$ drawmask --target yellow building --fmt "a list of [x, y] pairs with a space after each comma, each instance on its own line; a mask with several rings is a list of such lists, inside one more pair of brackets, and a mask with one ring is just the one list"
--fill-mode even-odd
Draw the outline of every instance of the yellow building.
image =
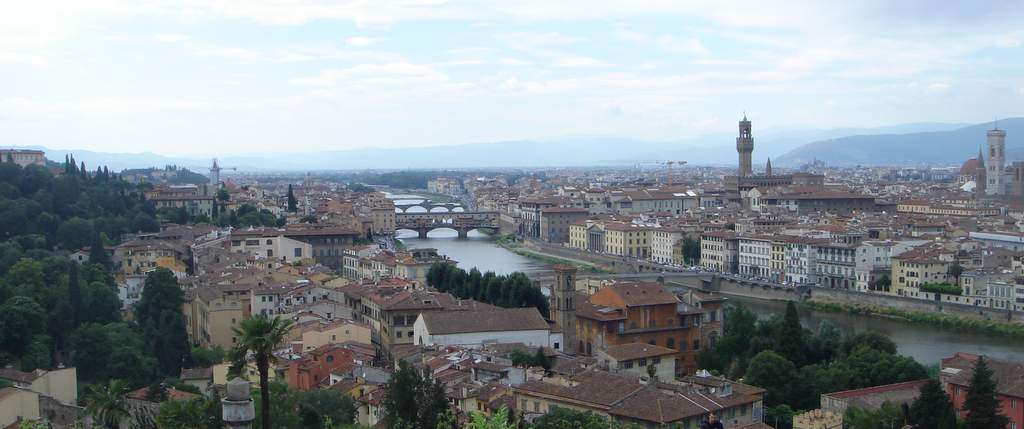
[[916, 298], [924, 298], [920, 289], [921, 285], [929, 283], [950, 283], [950, 268], [955, 261], [955, 255], [951, 252], [947, 252], [940, 248], [929, 244], [914, 248], [892, 258], [891, 279], [891, 292], [898, 295]]
[[250, 317], [250, 285], [225, 285], [198, 288], [187, 291], [183, 311], [186, 321], [186, 329], [192, 344], [204, 347], [214, 347], [218, 346], [226, 350], [232, 348], [238, 341], [233, 329], [239, 326], [242, 321]]
[[0, 389], [0, 427], [10, 427], [20, 420], [40, 420], [39, 395], [33, 391], [12, 387]]
[[[216, 364], [211, 367], [214, 386], [225, 386], [228, 379], [228, 375], [231, 363], [224, 363]], [[258, 385], [259, 381], [259, 373], [257, 368], [255, 362], [248, 362], [245, 372], [242, 378], [249, 380], [251, 384]], [[274, 370], [272, 366], [268, 374], [268, 380], [272, 381], [283, 377]]]
[[781, 281], [785, 279], [786, 265], [785, 255], [786, 245], [785, 241], [774, 240], [771, 244], [771, 250], [770, 269], [771, 279], [775, 281]]
[[25, 372], [7, 368], [0, 368], [0, 379], [8, 381], [15, 387], [32, 391], [41, 395], [51, 397], [64, 404], [76, 404], [78, 397], [77, 372], [75, 367], [50, 370], [38, 369], [32, 372]]
[[580, 222], [571, 224], [569, 227], [569, 247], [573, 248], [587, 250], [587, 228], [588, 226], [586, 221], [580, 221]]
[[646, 259], [650, 257], [651, 249], [651, 233], [654, 228], [621, 222], [609, 222], [605, 224], [605, 253], [621, 256], [642, 259]]
[[301, 350], [306, 351], [314, 350], [324, 345], [348, 342], [355, 342], [365, 344], [372, 344], [371, 329], [368, 324], [347, 320], [338, 320], [331, 322], [326, 322], [318, 320], [311, 321], [294, 325], [289, 334], [289, 339], [293, 344], [297, 343], [301, 344]]

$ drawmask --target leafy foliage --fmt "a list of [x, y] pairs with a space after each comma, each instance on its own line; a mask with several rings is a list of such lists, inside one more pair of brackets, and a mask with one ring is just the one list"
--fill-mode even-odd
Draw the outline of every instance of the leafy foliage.
[[913, 402], [907, 413], [908, 421], [916, 428], [955, 429], [957, 425], [955, 410], [948, 396], [937, 379], [929, 379], [927, 383], [922, 386], [919, 397]]
[[1001, 406], [996, 391], [996, 383], [985, 359], [982, 355], [976, 362], [964, 404], [964, 409], [967, 415], [964, 421], [966, 429], [999, 428], [1005, 428], [1009, 423], [1009, 419], [1000, 413]]
[[920, 285], [920, 290], [926, 292], [960, 296], [963, 292], [960, 286], [947, 283], [924, 283]]
[[161, 373], [165, 375], [178, 375], [183, 365], [189, 363], [187, 359], [191, 356], [184, 319], [181, 311], [184, 301], [184, 295], [171, 271], [164, 268], [159, 268], [147, 274], [141, 297], [135, 306], [135, 319], [146, 339], [149, 350], [156, 357]]
[[[259, 376], [261, 404], [273, 404], [270, 400], [269, 373], [270, 365], [277, 360], [273, 352], [286, 336], [293, 321], [276, 317], [272, 319], [265, 317], [256, 317], [241, 321], [240, 327], [232, 328], [239, 339], [237, 344], [230, 354], [230, 359], [232, 363], [229, 373], [233, 375], [240, 374], [247, 364], [250, 353], [255, 361]], [[260, 406], [260, 418], [263, 429], [268, 429], [272, 427], [270, 419], [270, 406]]]
[[448, 409], [447, 397], [444, 392], [443, 386], [428, 379], [423, 378], [414, 368], [404, 361], [400, 361], [398, 367], [384, 388], [386, 392], [381, 404], [384, 414], [383, 420], [389, 428], [434, 429]]
[[444, 292], [448, 292], [457, 297], [465, 299], [471, 299], [505, 308], [522, 307], [535, 307], [543, 315], [547, 317], [549, 302], [538, 287], [534, 286], [526, 275], [520, 272], [516, 272], [506, 276], [488, 272], [482, 274], [475, 268], [467, 272], [452, 264], [442, 263], [435, 263], [428, 271], [426, 278], [428, 285]]

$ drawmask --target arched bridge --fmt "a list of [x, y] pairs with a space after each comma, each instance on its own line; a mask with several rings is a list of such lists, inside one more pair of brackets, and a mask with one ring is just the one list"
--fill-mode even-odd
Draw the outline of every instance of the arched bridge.
[[417, 203], [399, 204], [394, 204], [399, 213], [406, 213], [410, 208], [419, 207], [425, 209], [427, 212], [431, 212], [434, 208], [444, 207], [448, 212], [452, 212], [456, 208], [465, 208], [459, 203], [436, 203], [429, 200], [424, 200]]
[[420, 238], [425, 238], [428, 232], [435, 229], [446, 228], [457, 230], [459, 238], [466, 238], [469, 231], [476, 229], [495, 231], [499, 229], [498, 212], [434, 212], [432, 213], [396, 213], [396, 229], [406, 229], [416, 231]]

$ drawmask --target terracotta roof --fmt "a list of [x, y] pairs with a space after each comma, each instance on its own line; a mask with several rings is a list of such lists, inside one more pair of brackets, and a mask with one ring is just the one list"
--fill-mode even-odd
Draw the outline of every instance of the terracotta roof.
[[428, 330], [432, 335], [477, 332], [512, 331], [539, 330], [546, 330], [550, 327], [536, 308], [528, 307], [526, 308], [494, 309], [483, 311], [429, 312], [420, 314]]
[[846, 399], [849, 405], [868, 410], [878, 410], [882, 404], [888, 402], [896, 405], [913, 402], [920, 394], [920, 389], [928, 380], [926, 379], [850, 390], [824, 394], [823, 396], [839, 399]]
[[604, 353], [618, 361], [624, 361], [642, 358], [648, 358], [674, 354], [678, 351], [663, 347], [644, 343], [637, 342], [625, 344], [608, 346], [604, 351]]
[[0, 379], [10, 380], [19, 383], [24, 383], [29, 384], [48, 372], [43, 370], [36, 370], [32, 372], [25, 372], [10, 368], [0, 368]]
[[[986, 363], [993, 374], [993, 378], [997, 384], [997, 392], [1003, 395], [1024, 398], [1024, 363], [1014, 362], [985, 356]], [[942, 359], [940, 365], [940, 377], [943, 381], [963, 386], [969, 386], [975, 365], [979, 356], [974, 354], [959, 352], [950, 357]]]
[[620, 296], [625, 303], [627, 307], [643, 306], [665, 304], [674, 304], [678, 303], [678, 298], [667, 290], [662, 283], [649, 282], [647, 283], [619, 283], [609, 286], [616, 294]]

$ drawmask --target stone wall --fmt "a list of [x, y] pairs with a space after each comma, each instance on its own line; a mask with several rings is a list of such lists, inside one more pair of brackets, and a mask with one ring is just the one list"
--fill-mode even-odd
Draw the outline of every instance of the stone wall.
[[982, 320], [1009, 321], [1024, 323], [1024, 313], [955, 303], [887, 295], [874, 294], [845, 290], [835, 289], [813, 288], [810, 292], [810, 300], [823, 303], [831, 303], [843, 305], [860, 305], [878, 307], [886, 307], [909, 311], [928, 312]]

